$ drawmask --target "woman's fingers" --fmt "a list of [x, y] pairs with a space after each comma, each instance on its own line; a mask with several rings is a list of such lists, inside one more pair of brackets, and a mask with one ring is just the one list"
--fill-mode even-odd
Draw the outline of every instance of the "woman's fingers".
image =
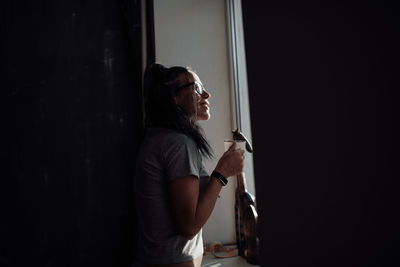
[[228, 151], [232, 151], [236, 149], [237, 145], [236, 142], [233, 142], [233, 143], [229, 148], [227, 151], [228, 153]]
[[223, 155], [220, 159], [216, 167], [216, 170], [224, 173], [226, 177], [229, 177], [237, 174], [243, 171], [244, 159], [245, 150], [237, 148], [237, 144], [235, 141]]

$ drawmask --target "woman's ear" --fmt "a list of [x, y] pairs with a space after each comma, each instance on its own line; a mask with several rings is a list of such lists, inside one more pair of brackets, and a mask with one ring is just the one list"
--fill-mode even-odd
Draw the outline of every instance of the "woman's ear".
[[174, 98], [175, 104], [180, 105], [181, 99], [180, 94], [176, 95], [178, 96], [174, 96]]

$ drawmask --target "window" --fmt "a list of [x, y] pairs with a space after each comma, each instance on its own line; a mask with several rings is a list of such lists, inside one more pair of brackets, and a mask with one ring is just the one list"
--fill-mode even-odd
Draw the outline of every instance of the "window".
[[[177, 65], [190, 66], [199, 76], [205, 87], [211, 94], [210, 102], [211, 120], [201, 123], [217, 159], [224, 153], [224, 140], [233, 138], [231, 132], [238, 126], [251, 141], [250, 120], [247, 90], [246, 70], [240, 1], [212, 0], [205, 1], [201, 0], [154, 0], [154, 28], [156, 61], [169, 66]], [[233, 178], [226, 188], [222, 191], [213, 213], [204, 228], [203, 233], [204, 242], [208, 243], [217, 240], [223, 243], [235, 243], [234, 202], [235, 183]], [[255, 194], [253, 174], [252, 156], [247, 153], [245, 167], [248, 190], [251, 194]], [[216, 164], [216, 160], [205, 163], [207, 170], [211, 173]]]

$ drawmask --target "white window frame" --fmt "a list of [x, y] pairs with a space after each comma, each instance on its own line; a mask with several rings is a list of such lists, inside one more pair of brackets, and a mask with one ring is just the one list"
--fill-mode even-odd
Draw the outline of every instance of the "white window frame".
[[[229, 45], [231, 64], [231, 85], [232, 91], [231, 95], [233, 120], [233, 128], [239, 128], [250, 141], [251, 143], [251, 123], [248, 90], [246, 65], [244, 35], [243, 29], [241, 1], [233, 0], [227, 0], [226, 3], [228, 32], [230, 41]], [[255, 183], [253, 165], [253, 158], [251, 153], [246, 155], [245, 167], [244, 171], [246, 175], [247, 188], [250, 193], [255, 196]]]

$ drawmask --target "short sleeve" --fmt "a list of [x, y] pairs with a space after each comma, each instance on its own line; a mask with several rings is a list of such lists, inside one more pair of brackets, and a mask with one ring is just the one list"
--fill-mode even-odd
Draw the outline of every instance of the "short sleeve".
[[164, 157], [165, 162], [164, 167], [165, 174], [168, 181], [171, 181], [177, 178], [183, 177], [191, 175], [195, 176], [198, 178], [200, 177], [201, 163], [201, 156], [194, 141], [186, 136], [182, 135], [177, 138], [168, 144], [164, 152]]
[[203, 191], [207, 185], [210, 179], [210, 177], [207, 172], [202, 162], [200, 172], [200, 190]]

